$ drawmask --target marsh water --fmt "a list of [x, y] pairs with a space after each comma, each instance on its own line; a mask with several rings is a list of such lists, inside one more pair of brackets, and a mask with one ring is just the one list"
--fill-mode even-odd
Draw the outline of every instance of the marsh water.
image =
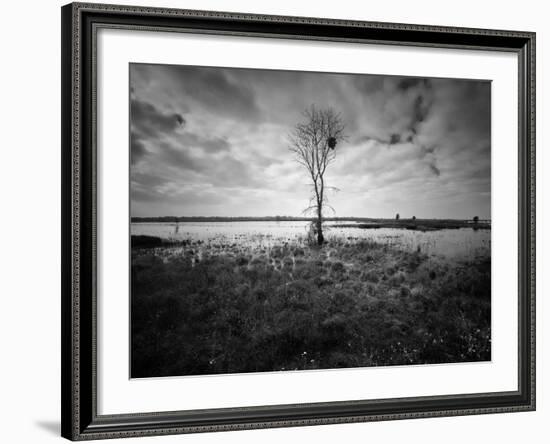
[[[305, 221], [241, 221], [237, 222], [182, 222], [178, 223], [152, 222], [131, 223], [131, 234], [156, 236], [166, 240], [179, 241], [188, 240], [208, 243], [237, 244], [242, 247], [266, 247], [278, 244], [301, 242], [306, 239], [309, 222]], [[325, 236], [328, 240], [335, 238], [354, 240], [366, 239], [413, 251], [419, 250], [426, 254], [457, 258], [471, 258], [484, 255], [490, 255], [491, 241], [491, 229], [475, 230], [471, 228], [445, 229], [430, 231], [421, 231], [396, 228], [378, 228], [368, 229], [350, 226], [357, 223], [353, 221], [326, 222]], [[347, 227], [335, 227], [338, 223]]]

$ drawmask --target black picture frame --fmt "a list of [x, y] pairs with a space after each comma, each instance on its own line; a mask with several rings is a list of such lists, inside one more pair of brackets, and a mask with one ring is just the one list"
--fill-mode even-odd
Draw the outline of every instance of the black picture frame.
[[[295, 17], [290, 17], [94, 4], [73, 3], [62, 7], [62, 66], [62, 129], [62, 417], [62, 436], [71, 440], [79, 440], [338, 423], [535, 410], [535, 33], [527, 32], [477, 29]], [[514, 52], [518, 56], [519, 76], [519, 131], [518, 148], [519, 170], [518, 195], [519, 199], [518, 338], [518, 391], [445, 396], [436, 396], [217, 409], [108, 415], [97, 415], [96, 344], [96, 161], [95, 131], [96, 113], [95, 69], [96, 31], [101, 27], [207, 33], [318, 40]]]

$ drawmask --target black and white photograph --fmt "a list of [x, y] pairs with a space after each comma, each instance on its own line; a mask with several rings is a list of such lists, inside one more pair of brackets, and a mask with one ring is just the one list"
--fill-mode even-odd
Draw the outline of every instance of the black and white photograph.
[[130, 64], [131, 374], [133, 378], [474, 362], [491, 360], [491, 81], [149, 64]]

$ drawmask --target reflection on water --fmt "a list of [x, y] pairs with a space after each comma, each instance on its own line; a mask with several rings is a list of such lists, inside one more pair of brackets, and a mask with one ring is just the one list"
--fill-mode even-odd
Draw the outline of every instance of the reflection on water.
[[[304, 240], [306, 236], [309, 222], [301, 221], [246, 221], [242, 222], [227, 222], [131, 223], [131, 235], [147, 235], [160, 237], [169, 240], [200, 240], [205, 242], [236, 243], [240, 246], [257, 247]], [[490, 255], [491, 241], [491, 230], [474, 230], [469, 228], [451, 229], [424, 232], [411, 230], [391, 228], [367, 229], [348, 227], [343, 228], [331, 226], [337, 222], [327, 222], [325, 238], [329, 241], [332, 236], [349, 240], [366, 239], [411, 250], [419, 250], [427, 254], [442, 255], [448, 257], [472, 257], [480, 255]], [[354, 224], [354, 222], [339, 221], [338, 224]]]

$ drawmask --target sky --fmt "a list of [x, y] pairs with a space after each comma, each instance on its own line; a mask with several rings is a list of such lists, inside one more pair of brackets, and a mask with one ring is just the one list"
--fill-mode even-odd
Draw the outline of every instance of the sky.
[[130, 64], [130, 187], [132, 216], [301, 216], [309, 203], [311, 189], [305, 168], [296, 162], [289, 148], [289, 136], [296, 124], [304, 122], [303, 111], [313, 105], [319, 109], [331, 107], [340, 114], [345, 127], [346, 140], [337, 144], [335, 161], [328, 167], [325, 177], [328, 185], [337, 189], [329, 193], [328, 200], [334, 211], [326, 211], [325, 216], [392, 218], [398, 213], [401, 217], [470, 219], [475, 216], [485, 219], [491, 217], [491, 85], [489, 81], [307, 72], [165, 65]]

